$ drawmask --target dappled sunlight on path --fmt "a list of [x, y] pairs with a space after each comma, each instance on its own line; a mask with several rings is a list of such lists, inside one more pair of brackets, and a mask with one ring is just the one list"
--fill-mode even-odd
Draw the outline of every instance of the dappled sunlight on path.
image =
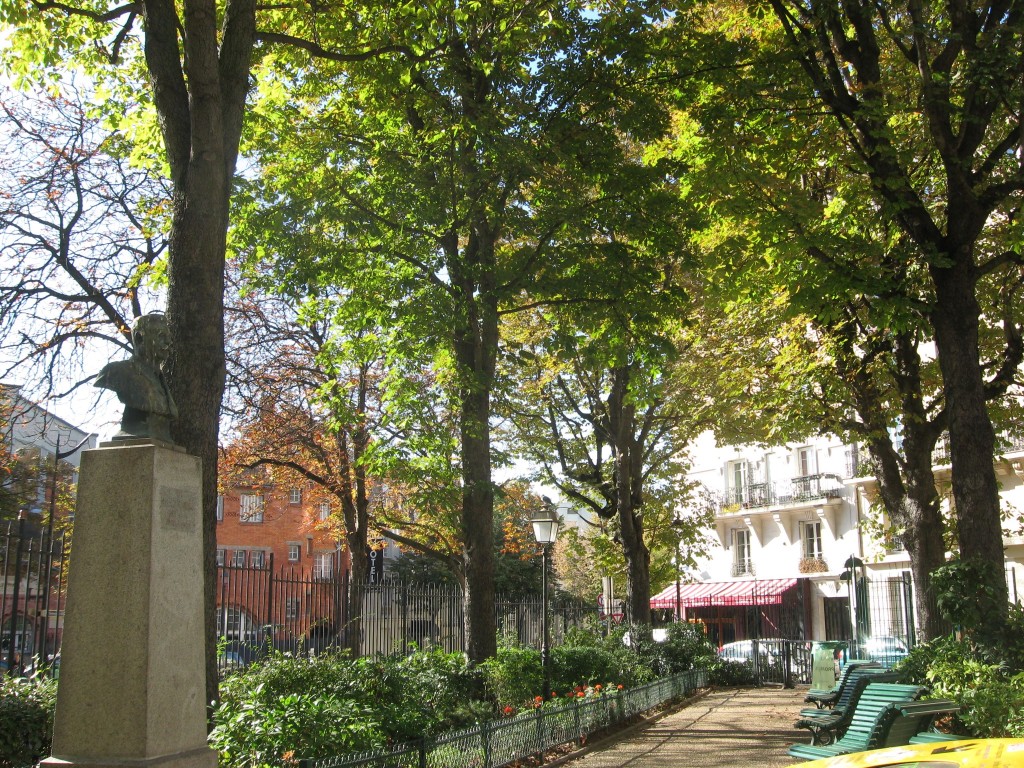
[[769, 768], [789, 765], [797, 761], [787, 755], [785, 750], [796, 741], [808, 742], [807, 733], [792, 728], [807, 689], [760, 688], [756, 689], [726, 689], [713, 692], [643, 728], [631, 732], [622, 739], [609, 742], [591, 752], [564, 764], [570, 768], [668, 768], [746, 766]]

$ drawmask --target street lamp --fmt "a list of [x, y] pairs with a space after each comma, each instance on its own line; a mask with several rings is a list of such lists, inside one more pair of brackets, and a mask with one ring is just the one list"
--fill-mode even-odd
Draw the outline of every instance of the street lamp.
[[531, 520], [536, 541], [542, 546], [542, 643], [541, 656], [543, 679], [543, 698], [547, 701], [550, 697], [550, 680], [549, 657], [550, 642], [548, 616], [548, 563], [550, 546], [556, 539], [559, 526], [559, 519], [553, 506], [547, 504], [543, 509], [539, 510], [532, 515]]
[[675, 564], [675, 589], [676, 595], [675, 618], [676, 622], [682, 622], [681, 609], [681, 569], [680, 564], [681, 556], [682, 530], [687, 523], [680, 517], [674, 517], [671, 525], [676, 532], [676, 542], [674, 558]]
[[859, 604], [859, 596], [857, 592], [857, 570], [864, 567], [864, 562], [853, 554], [844, 562], [844, 571], [840, 576], [840, 580], [848, 582], [848, 599], [852, 622], [853, 642], [854, 648], [850, 651], [851, 658], [859, 653], [859, 645], [861, 640], [859, 630], [859, 620], [863, 610]]

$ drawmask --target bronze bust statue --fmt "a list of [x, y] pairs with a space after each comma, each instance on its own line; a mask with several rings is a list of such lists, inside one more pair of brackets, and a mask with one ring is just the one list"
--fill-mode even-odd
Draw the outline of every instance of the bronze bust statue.
[[170, 433], [170, 422], [178, 417], [178, 411], [163, 376], [162, 368], [168, 357], [170, 338], [165, 316], [161, 313], [150, 313], [137, 318], [132, 325], [133, 357], [127, 360], [108, 363], [102, 370], [94, 383], [97, 387], [113, 390], [125, 407], [121, 422], [121, 428], [114, 440], [149, 438], [173, 443]]

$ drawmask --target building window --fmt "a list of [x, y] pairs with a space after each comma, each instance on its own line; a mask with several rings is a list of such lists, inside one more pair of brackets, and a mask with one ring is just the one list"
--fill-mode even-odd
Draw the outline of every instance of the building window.
[[216, 566], [220, 567], [224, 566], [226, 558], [226, 550], [219, 548], [216, 551]]
[[330, 502], [326, 501], [322, 501], [319, 505], [319, 520], [323, 521], [327, 519], [330, 515], [331, 509]]
[[301, 504], [302, 498], [302, 490], [296, 487], [292, 487], [289, 492], [289, 504]]
[[240, 501], [240, 521], [247, 523], [259, 523], [263, 522], [264, 510], [264, 499], [262, 495], [242, 494]]
[[748, 575], [752, 575], [754, 572], [751, 556], [750, 535], [749, 531], [745, 529], [734, 529], [732, 533], [733, 553], [733, 576]]
[[265, 552], [261, 550], [253, 550], [250, 554], [250, 565], [255, 568], [263, 568], [265, 561]]
[[297, 543], [288, 543], [288, 562], [299, 562], [301, 555], [301, 544]]
[[300, 603], [300, 598], [296, 597], [286, 598], [285, 613], [285, 619], [297, 619], [299, 615]]
[[813, 522], [800, 522], [800, 533], [803, 544], [803, 557], [811, 559], [823, 559], [821, 528], [821, 521], [815, 521]]
[[237, 567], [243, 567], [246, 562], [246, 550], [235, 550], [233, 553], [231, 565]]
[[216, 514], [216, 518], [217, 522], [223, 521], [224, 517], [224, 499], [223, 495], [218, 495], [217, 498]]
[[845, 477], [859, 477], [860, 459], [859, 449], [857, 445], [853, 445], [846, 448], [844, 457], [845, 461]]
[[814, 450], [810, 447], [804, 447], [797, 450], [797, 469], [800, 477], [807, 477], [815, 474]]
[[738, 504], [747, 500], [747, 490], [750, 480], [750, 466], [748, 461], [736, 461], [729, 464], [729, 480], [728, 497], [729, 503]]
[[320, 579], [329, 579], [333, 573], [333, 553], [319, 553], [315, 555], [314, 570], [314, 577]]

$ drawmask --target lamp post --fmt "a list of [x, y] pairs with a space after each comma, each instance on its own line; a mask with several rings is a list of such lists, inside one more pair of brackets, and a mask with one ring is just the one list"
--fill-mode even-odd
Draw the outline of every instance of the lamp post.
[[550, 644], [548, 614], [548, 563], [550, 546], [556, 539], [559, 526], [559, 519], [553, 506], [546, 505], [544, 509], [536, 511], [531, 518], [531, 522], [536, 540], [542, 547], [542, 640], [541, 657], [544, 689], [542, 693], [544, 700], [550, 699], [550, 680], [549, 657]]
[[857, 592], [857, 569], [863, 569], [864, 562], [853, 554], [844, 562], [844, 571], [839, 578], [848, 583], [848, 598], [852, 621], [853, 643], [854, 647], [850, 651], [850, 658], [855, 657], [855, 654], [859, 654], [859, 645], [861, 640], [859, 630], [859, 620], [862, 610]]
[[671, 524], [677, 533], [674, 557], [675, 565], [675, 589], [676, 595], [675, 618], [676, 622], [682, 622], [681, 611], [681, 574], [680, 561], [681, 557], [682, 529], [685, 525], [684, 519], [675, 516]]

